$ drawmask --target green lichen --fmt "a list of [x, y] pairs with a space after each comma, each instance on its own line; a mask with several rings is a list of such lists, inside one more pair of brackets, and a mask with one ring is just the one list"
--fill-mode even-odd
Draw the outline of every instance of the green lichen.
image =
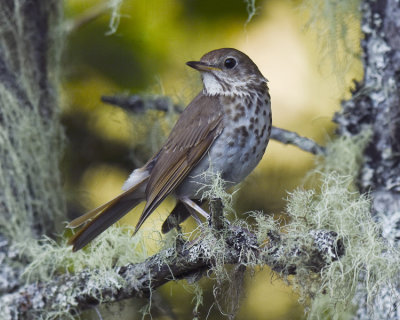
[[70, 313], [76, 304], [74, 297], [80, 294], [81, 290], [97, 299], [100, 303], [105, 299], [101, 296], [99, 288], [109, 287], [114, 288], [123, 288], [126, 284], [118, 273], [118, 267], [133, 263], [143, 262], [149, 255], [141, 231], [132, 237], [133, 228], [112, 226], [86, 248], [77, 252], [72, 252], [71, 247], [67, 246], [65, 238], [60, 244], [48, 237], [36, 242], [32, 241], [20, 242], [15, 246], [19, 253], [31, 261], [25, 269], [23, 276], [27, 283], [32, 283], [38, 281], [46, 282], [61, 274], [73, 274], [83, 270], [92, 271], [89, 282], [85, 288], [81, 288], [74, 283], [65, 283], [65, 288], [58, 288], [58, 292], [63, 292], [64, 303], [50, 306], [51, 310], [43, 310], [37, 319], [74, 319]]
[[45, 238], [35, 243], [27, 242], [18, 244], [18, 250], [24, 255], [31, 258], [32, 262], [26, 267], [24, 275], [28, 283], [29, 282], [40, 280], [44, 281], [52, 279], [54, 275], [75, 272], [86, 269], [99, 271], [99, 281], [102, 281], [101, 276], [102, 271], [107, 272], [114, 269], [117, 266], [122, 266], [131, 263], [138, 263], [144, 261], [149, 255], [141, 231], [132, 237], [133, 228], [112, 226], [104, 232], [101, 236], [97, 238], [86, 248], [77, 252], [73, 252], [70, 246], [67, 246], [65, 239], [60, 244], [49, 238]]

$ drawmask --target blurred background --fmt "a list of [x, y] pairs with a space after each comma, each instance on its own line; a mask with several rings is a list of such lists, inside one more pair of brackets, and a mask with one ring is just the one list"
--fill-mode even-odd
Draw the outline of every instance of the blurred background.
[[[234, 47], [248, 54], [268, 80], [271, 95], [274, 126], [297, 132], [324, 145], [334, 137], [333, 113], [340, 109], [340, 100], [348, 96], [353, 79], [362, 79], [362, 69], [358, 54], [360, 35], [357, 15], [351, 12], [342, 15], [336, 11], [330, 12], [326, 1], [310, 0], [304, 1], [266, 0], [262, 1], [224, 0], [126, 0], [121, 2], [119, 24], [114, 33], [110, 27], [111, 11], [106, 6], [119, 1], [82, 0], [65, 0], [65, 11], [70, 31], [66, 40], [63, 59], [62, 116], [68, 142], [63, 163], [64, 180], [69, 204], [70, 219], [110, 199], [120, 192], [122, 184], [132, 170], [141, 165], [159, 148], [178, 116], [172, 112], [151, 111], [133, 116], [119, 108], [101, 102], [101, 96], [119, 94], [168, 95], [174, 103], [185, 105], [202, 89], [199, 73], [185, 66], [186, 61], [199, 59], [205, 52], [222, 47]], [[271, 141], [259, 166], [239, 187], [234, 197], [236, 212], [244, 218], [247, 211], [261, 210], [267, 215], [284, 216], [287, 193], [303, 185], [308, 170], [313, 167], [314, 156], [296, 148]], [[304, 311], [291, 287], [265, 268], [246, 274], [245, 291], [237, 319], [304, 319]], [[194, 289], [182, 281], [166, 284], [153, 295], [156, 302], [151, 314], [154, 319], [192, 319], [194, 304]], [[219, 319], [223, 317], [214, 302], [212, 280], [202, 279], [199, 284], [204, 290], [204, 301], [199, 314], [200, 319]], [[101, 310], [104, 319], [114, 319], [105, 315], [119, 313], [118, 318], [134, 319], [145, 300], [139, 300]], [[174, 204], [173, 199], [167, 199], [144, 225], [145, 232], [159, 228]], [[126, 216], [121, 223], [136, 224], [141, 206]], [[348, 40], [343, 44], [340, 40], [343, 20], [346, 26]], [[184, 225], [186, 231], [194, 225], [191, 220]], [[154, 252], [159, 249], [149, 242]], [[88, 313], [85, 317], [89, 319], [93, 316]]]

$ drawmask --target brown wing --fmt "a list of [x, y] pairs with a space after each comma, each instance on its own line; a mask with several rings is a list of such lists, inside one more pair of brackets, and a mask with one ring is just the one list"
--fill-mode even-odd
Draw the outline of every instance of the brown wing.
[[152, 171], [146, 190], [147, 203], [136, 227], [136, 231], [160, 203], [176, 188], [207, 152], [214, 141], [220, 134], [223, 129], [222, 123], [223, 115], [223, 110], [218, 98], [214, 96], [206, 96], [200, 93], [189, 105], [183, 112], [172, 131], [168, 139], [162, 148], [156, 163]]

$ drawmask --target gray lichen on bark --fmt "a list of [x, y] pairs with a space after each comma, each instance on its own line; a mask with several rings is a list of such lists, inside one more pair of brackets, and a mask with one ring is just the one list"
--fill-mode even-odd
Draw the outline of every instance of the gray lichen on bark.
[[0, 295], [10, 292], [18, 288], [21, 284], [21, 275], [24, 269], [24, 264], [20, 261], [19, 252], [10, 248], [9, 241], [8, 239], [1, 235], [0, 236], [0, 291]]
[[[364, 71], [364, 77], [361, 83], [357, 85], [352, 98], [344, 102], [342, 111], [334, 119], [339, 124], [338, 133], [342, 135], [353, 136], [365, 127], [371, 127], [373, 132], [371, 140], [364, 153], [364, 160], [359, 178], [359, 186], [361, 191], [370, 192], [372, 200], [372, 214], [375, 219], [382, 227], [382, 236], [386, 239], [389, 246], [397, 246], [400, 238], [400, 148], [400, 14], [399, 1], [394, 0], [362, 1], [362, 29], [364, 36], [362, 43]], [[383, 319], [400, 319], [399, 297], [400, 280], [398, 276], [392, 279], [391, 287], [383, 288], [375, 298], [373, 302], [367, 300], [365, 294], [358, 294], [354, 302], [358, 306], [357, 319], [370, 319], [371, 309]]]

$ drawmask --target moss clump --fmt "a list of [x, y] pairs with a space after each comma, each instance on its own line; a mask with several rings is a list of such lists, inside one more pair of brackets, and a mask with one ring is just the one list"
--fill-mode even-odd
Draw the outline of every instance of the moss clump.
[[[100, 277], [102, 271], [107, 272], [118, 266], [122, 266], [131, 263], [138, 263], [143, 261], [149, 256], [145, 244], [145, 240], [140, 232], [134, 237], [131, 236], [134, 228], [112, 226], [103, 233], [103, 235], [95, 239], [90, 246], [77, 252], [73, 252], [70, 246], [66, 246], [66, 239], [60, 244], [49, 238], [45, 238], [35, 243], [30, 242], [18, 244], [19, 252], [33, 260], [25, 270], [24, 275], [28, 282], [39, 280], [50, 280], [54, 275], [80, 271], [84, 269], [98, 269]], [[104, 281], [100, 278], [99, 281]]]
[[[64, 301], [56, 305], [49, 306], [50, 310], [44, 310], [37, 315], [37, 319], [74, 319], [72, 312], [77, 303], [74, 298], [83, 292], [92, 296], [100, 302], [108, 297], [101, 297], [101, 288], [107, 287], [114, 288], [122, 288], [126, 285], [125, 280], [118, 274], [118, 267], [133, 263], [143, 262], [149, 255], [145, 244], [145, 240], [140, 231], [135, 237], [131, 236], [134, 228], [111, 226], [104, 234], [93, 241], [90, 246], [77, 252], [72, 252], [71, 247], [66, 245], [66, 239], [59, 243], [49, 238], [44, 238], [38, 241], [33, 241], [29, 239], [25, 242], [20, 242], [14, 246], [20, 254], [30, 262], [25, 269], [23, 275], [27, 283], [39, 281], [45, 282], [53, 280], [56, 276], [62, 274], [77, 273], [83, 270], [91, 272], [90, 279], [86, 287], [82, 288], [74, 283], [67, 282], [57, 289], [64, 296], [57, 301]], [[0, 305], [0, 310], [6, 310], [7, 305]], [[43, 304], [40, 300], [32, 303]]]

